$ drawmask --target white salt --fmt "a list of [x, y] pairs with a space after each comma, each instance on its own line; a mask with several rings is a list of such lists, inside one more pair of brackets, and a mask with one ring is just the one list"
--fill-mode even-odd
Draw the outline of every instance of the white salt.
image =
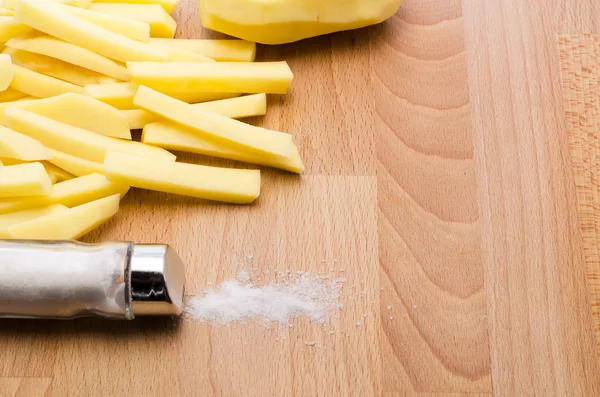
[[305, 317], [317, 323], [325, 323], [333, 311], [337, 308], [342, 286], [343, 279], [329, 281], [311, 278], [306, 274], [302, 274], [287, 284], [272, 283], [260, 288], [251, 284], [241, 284], [238, 280], [246, 278], [238, 275], [238, 279], [224, 282], [214, 290], [208, 291], [205, 295], [192, 298], [185, 310], [188, 316], [197, 321], [204, 323], [213, 323], [228, 325], [234, 322], [262, 319], [267, 326], [273, 322], [291, 326], [290, 320], [299, 317]]
[[238, 272], [237, 277], [238, 281], [242, 283], [247, 283], [251, 280], [251, 276], [249, 272], [241, 271], [242, 272]]

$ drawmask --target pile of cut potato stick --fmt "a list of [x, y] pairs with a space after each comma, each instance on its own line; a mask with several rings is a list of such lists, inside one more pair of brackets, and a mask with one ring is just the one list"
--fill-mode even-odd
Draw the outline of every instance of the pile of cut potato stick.
[[[291, 135], [250, 125], [237, 120], [266, 114], [266, 94], [285, 94], [294, 76], [285, 62], [254, 62], [256, 45], [242, 40], [194, 40], [174, 39], [176, 24], [169, 14], [175, 8], [177, 0], [131, 0], [126, 4], [115, 1], [92, 3], [88, 0], [3, 0], [0, 10], [0, 40], [4, 45], [0, 61], [0, 238], [61, 240], [79, 238], [116, 214], [122, 197], [133, 187], [239, 204], [251, 203], [260, 195], [260, 170], [211, 167], [177, 162], [170, 150], [182, 151], [273, 167], [300, 174], [304, 167]], [[131, 130], [142, 129], [141, 142], [132, 140]]]

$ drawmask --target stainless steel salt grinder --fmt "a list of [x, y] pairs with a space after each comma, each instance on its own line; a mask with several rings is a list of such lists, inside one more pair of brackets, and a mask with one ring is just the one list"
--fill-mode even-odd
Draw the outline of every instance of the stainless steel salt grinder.
[[129, 242], [110, 242], [99, 244], [87, 244], [71, 241], [24, 241], [0, 240], [0, 317], [23, 318], [59, 318], [66, 319], [89, 316], [96, 316], [109, 318], [132, 319], [136, 316], [181, 315], [185, 276], [183, 263], [173, 249], [167, 245], [157, 244], [136, 244]]

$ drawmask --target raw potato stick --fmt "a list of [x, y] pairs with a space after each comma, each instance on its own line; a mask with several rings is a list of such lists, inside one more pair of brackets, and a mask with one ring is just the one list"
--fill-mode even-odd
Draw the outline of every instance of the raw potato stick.
[[15, 72], [12, 63], [11, 57], [7, 54], [0, 54], [0, 91], [4, 91], [8, 88], [14, 77]]
[[0, 199], [0, 214], [45, 206], [52, 204], [61, 204], [68, 207], [72, 207], [115, 194], [119, 194], [122, 198], [128, 191], [130, 187], [114, 182], [108, 181], [104, 175], [96, 174], [91, 174], [55, 184], [51, 188], [50, 194], [46, 196], [39, 196], [19, 198], [12, 198]]
[[7, 42], [6, 46], [11, 48], [18, 49], [52, 57], [77, 66], [108, 76], [124, 81], [129, 81], [129, 73], [124, 65], [82, 47], [48, 36], [36, 36], [34, 37], [16, 38]]
[[103, 162], [106, 151], [119, 151], [129, 153], [136, 156], [149, 157], [158, 161], [174, 161], [176, 156], [163, 149], [154, 147], [137, 142], [118, 139], [102, 135], [86, 130], [68, 125], [14, 106], [9, 106], [5, 112], [5, 117], [8, 127], [38, 140], [47, 147], [97, 162]]
[[21, 36], [25, 34], [32, 33], [33, 29], [25, 24], [20, 23], [15, 20], [13, 16], [0, 16], [0, 42], [2, 43], [7, 41], [14, 37]]
[[148, 23], [106, 14], [76, 7], [66, 5], [58, 4], [56, 6], [63, 10], [111, 31], [138, 41], [147, 42], [150, 37], [150, 27]]
[[50, 159], [51, 157], [50, 151], [38, 141], [30, 137], [12, 130], [3, 126], [0, 126], [0, 157], [6, 157], [26, 161], [38, 161]]
[[158, 90], [212, 92], [261, 93], [286, 94], [293, 79], [293, 74], [286, 62], [264, 62], [252, 63], [230, 62], [200, 63], [178, 62], [137, 62], [129, 61], [127, 66], [132, 82]]
[[168, 62], [210, 62], [214, 63], [214, 60], [203, 56], [194, 52], [178, 49], [166, 47], [161, 46], [152, 44], [154, 46], [163, 50], [167, 52], [168, 56]]
[[[202, 109], [223, 115], [224, 116], [237, 119], [265, 115], [267, 110], [266, 93], [239, 97], [201, 103], [193, 104], [192, 107]], [[123, 114], [127, 117], [130, 129], [141, 129], [146, 125], [160, 120], [160, 117], [140, 109], [135, 109], [131, 110], [122, 110]]]
[[89, 9], [98, 12], [142, 22], [149, 24], [151, 37], [162, 38], [173, 38], [175, 34], [177, 25], [176, 21], [160, 6], [156, 4], [133, 4], [111, 3], [92, 3]]
[[9, 227], [8, 232], [12, 238], [23, 239], [56, 240], [63, 240], [76, 239], [86, 234], [97, 227], [116, 214], [119, 208], [120, 196], [117, 194], [112, 196], [107, 197], [94, 201], [60, 212], [44, 216]]
[[216, 40], [194, 39], [178, 39], [150, 38], [150, 44], [158, 44], [166, 47], [177, 48], [195, 52], [219, 62], [253, 62], [256, 54], [256, 44], [243, 40]]
[[[110, 83], [108, 84], [91, 84], [84, 87], [84, 94], [88, 95], [121, 110], [129, 110], [137, 108], [133, 103], [133, 99], [138, 89], [132, 83]], [[186, 92], [167, 92], [164, 94], [188, 103], [194, 103], [219, 100], [239, 96], [239, 94], [221, 93]]]
[[48, 149], [52, 157], [48, 161], [53, 164], [76, 176], [83, 176], [95, 173], [102, 174], [104, 173], [104, 168], [102, 163], [93, 162], [88, 160], [52, 149]]
[[84, 88], [83, 93], [120, 110], [134, 109], [133, 99], [137, 90], [132, 84], [124, 82], [125, 83], [94, 84], [86, 85]]
[[8, 231], [8, 228], [14, 225], [21, 223], [43, 216], [66, 211], [68, 209], [66, 206], [59, 204], [52, 204], [54, 205], [45, 206], [37, 208], [19, 211], [0, 215], [0, 238], [9, 238], [11, 237]]
[[13, 65], [13, 69], [15, 73], [10, 85], [10, 87], [28, 95], [40, 98], [46, 98], [70, 92], [79, 93], [83, 92], [83, 88], [79, 86], [27, 69], [17, 65]]
[[53, 177], [57, 180], [53, 184], [60, 182], [66, 181], [74, 178], [75, 176], [72, 174], [51, 163], [47, 161], [44, 161], [43, 164], [49, 176]]
[[251, 170], [220, 168], [189, 164], [157, 161], [153, 159], [137, 157], [115, 152], [108, 152], [105, 159], [105, 173], [109, 180], [140, 188], [195, 197], [205, 199], [240, 204], [252, 203], [260, 195], [260, 170]]
[[4, 53], [10, 55], [13, 63], [30, 70], [80, 86], [91, 84], [105, 83], [114, 79], [105, 75], [53, 58], [44, 55], [12, 48], [6, 48]]
[[[69, 5], [80, 8], [88, 8], [90, 5], [92, 0], [47, 0], [56, 4], [62, 4]], [[7, 9], [14, 10], [21, 4], [21, 0], [2, 0], [2, 6]]]
[[[128, 122], [122, 112], [105, 103], [85, 95], [72, 93], [68, 93], [45, 99], [15, 102], [11, 105], [66, 124], [98, 133], [107, 136], [129, 140], [131, 140], [131, 134]], [[0, 121], [4, 122], [4, 111], [0, 116]]]
[[137, 106], [183, 125], [193, 130], [198, 134], [229, 142], [241, 148], [273, 156], [289, 157], [293, 148], [292, 136], [288, 134], [256, 127], [218, 114], [195, 108], [188, 104], [160, 93], [144, 86], [140, 86], [134, 99], [134, 104]]
[[52, 183], [43, 165], [38, 162], [33, 163], [27, 163], [9, 166], [0, 167], [0, 197], [12, 197], [35, 196], [39, 195], [46, 196], [50, 193]]
[[28, 95], [24, 93], [10, 87], [5, 90], [6, 91], [1, 91], [0, 94], [0, 103], [15, 101], [28, 97]]
[[[126, 0], [128, 4], [143, 5], [160, 5], [168, 14], [172, 13], [177, 5], [178, 1], [176, 0]], [[118, 3], [116, 4], [126, 2], [121, 0], [102, 0], [103, 3]]]
[[14, 17], [16, 21], [27, 25], [37, 30], [96, 52], [109, 58], [124, 62], [130, 60], [143, 61], [167, 61], [167, 54], [160, 49], [115, 33], [55, 7], [50, 3], [37, 0], [21, 0], [21, 4], [17, 9]]
[[212, 139], [200, 136], [174, 123], [166, 122], [156, 122], [145, 125], [142, 136], [142, 142], [148, 144], [171, 150], [181, 151], [201, 154], [209, 156], [234, 160], [277, 168], [296, 173], [302, 173], [304, 170], [304, 165], [300, 157], [297, 149], [294, 144], [290, 158], [272, 157], [264, 156], [235, 148]]

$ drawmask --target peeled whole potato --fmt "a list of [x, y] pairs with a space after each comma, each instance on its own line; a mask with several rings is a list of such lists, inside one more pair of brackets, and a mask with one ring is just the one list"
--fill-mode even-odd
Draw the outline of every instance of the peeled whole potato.
[[398, 10], [402, 0], [198, 0], [201, 20], [204, 27], [250, 41], [266, 44], [281, 44], [338, 31], [356, 29], [381, 22], [390, 17]]

